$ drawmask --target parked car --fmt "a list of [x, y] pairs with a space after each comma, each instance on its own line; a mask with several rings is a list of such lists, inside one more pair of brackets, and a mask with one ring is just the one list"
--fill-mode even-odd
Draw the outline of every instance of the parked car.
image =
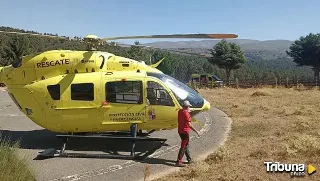
[[198, 88], [207, 87], [209, 88], [214, 87], [221, 87], [225, 84], [224, 83], [219, 77], [214, 74], [192, 74], [189, 81], [189, 85], [193, 87], [200, 87]]

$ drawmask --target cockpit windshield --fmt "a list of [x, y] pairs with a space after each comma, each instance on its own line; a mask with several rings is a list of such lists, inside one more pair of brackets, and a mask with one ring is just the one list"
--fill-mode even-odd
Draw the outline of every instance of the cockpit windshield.
[[174, 78], [164, 74], [156, 73], [152, 73], [148, 72], [147, 75], [153, 77], [160, 79], [167, 87], [171, 89], [171, 90], [174, 94], [176, 98], [179, 102], [181, 106], [183, 105], [183, 101], [186, 100], [188, 100], [191, 104], [193, 109], [194, 108], [200, 108], [203, 106], [204, 102], [203, 98], [194, 90], [185, 84], [179, 81]]

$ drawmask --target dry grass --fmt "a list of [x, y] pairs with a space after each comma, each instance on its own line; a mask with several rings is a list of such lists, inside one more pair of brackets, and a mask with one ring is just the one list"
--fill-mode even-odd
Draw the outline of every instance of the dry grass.
[[[311, 90], [307, 90], [303, 87], [299, 87], [294, 89], [278, 88], [244, 89], [234, 89], [228, 88], [209, 90], [200, 90], [199, 92], [214, 106], [228, 114], [233, 119], [232, 130], [229, 139], [226, 143], [225, 147], [210, 155], [206, 160], [183, 169], [179, 172], [169, 175], [158, 180], [219, 180], [223, 181], [240, 180], [290, 180], [290, 173], [277, 173], [275, 174], [267, 173], [264, 165], [264, 161], [278, 161], [284, 163], [299, 163], [312, 164], [319, 169], [320, 153], [320, 126], [319, 122], [320, 118], [320, 91], [315, 89]], [[319, 172], [311, 176], [306, 175], [305, 178], [295, 178], [298, 180], [317, 180]]]
[[3, 181], [33, 181], [35, 180], [35, 176], [33, 172], [31, 171], [30, 170], [26, 160], [22, 159], [18, 156], [16, 148], [19, 147], [19, 143], [17, 142], [13, 144], [12, 145], [8, 139], [1, 139], [1, 136], [0, 138], [0, 180]]

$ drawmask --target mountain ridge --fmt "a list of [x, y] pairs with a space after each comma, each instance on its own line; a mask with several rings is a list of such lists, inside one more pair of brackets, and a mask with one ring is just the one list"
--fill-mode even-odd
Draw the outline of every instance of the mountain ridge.
[[[281, 59], [291, 59], [286, 53], [286, 52], [294, 41], [290, 40], [281, 39], [273, 40], [266, 40], [244, 39], [229, 39], [226, 41], [232, 42], [240, 46], [244, 52], [247, 58], [250, 58], [255, 60], [260, 59], [260, 60]], [[149, 43], [145, 43], [141, 45], [155, 47], [157, 48], [181, 50], [185, 52], [201, 54], [209, 54], [209, 50], [213, 48], [220, 40], [200, 40], [198, 41], [161, 41]]]
[[[157, 46], [157, 48], [200, 48], [196, 45], [201, 45], [206, 47], [207, 48], [211, 48], [217, 43], [221, 41], [222, 40], [195, 40], [191, 41], [160, 41], [141, 44], [144, 45], [153, 46]], [[255, 44], [262, 44], [260, 45], [267, 44], [279, 45], [282, 46], [288, 47], [295, 41], [282, 39], [268, 40], [264, 40], [246, 39], [232, 39], [226, 41], [231, 42], [238, 44], [238, 45]]]

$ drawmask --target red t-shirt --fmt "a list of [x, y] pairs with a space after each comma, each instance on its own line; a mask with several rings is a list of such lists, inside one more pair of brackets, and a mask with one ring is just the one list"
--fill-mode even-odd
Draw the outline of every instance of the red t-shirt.
[[189, 133], [190, 130], [189, 123], [190, 122], [192, 121], [191, 117], [188, 111], [183, 109], [182, 109], [178, 111], [178, 133]]

